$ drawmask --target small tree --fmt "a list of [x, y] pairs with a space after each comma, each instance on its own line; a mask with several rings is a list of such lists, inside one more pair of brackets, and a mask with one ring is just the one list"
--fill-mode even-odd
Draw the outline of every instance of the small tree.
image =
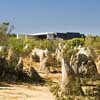
[[0, 24], [0, 40], [3, 41], [7, 40], [7, 33], [9, 25], [9, 22], [4, 22]]

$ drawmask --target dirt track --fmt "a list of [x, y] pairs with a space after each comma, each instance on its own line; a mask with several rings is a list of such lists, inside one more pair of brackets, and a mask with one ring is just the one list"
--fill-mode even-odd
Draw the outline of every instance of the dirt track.
[[2, 86], [1, 84], [0, 91], [0, 100], [54, 100], [54, 98], [52, 94], [50, 93], [49, 89], [45, 86], [39, 86], [25, 85], [21, 85], [9, 84], [5, 84], [4, 86], [4, 82]]
[[[25, 84], [25, 83], [17, 85], [12, 83], [8, 83], [10, 84], [4, 82], [0, 82], [0, 100], [55, 100], [54, 97], [50, 91], [49, 91], [48, 87], [39, 85], [35, 85], [35, 84], [33, 85], [29, 84]], [[42, 77], [47, 80], [51, 80], [52, 81], [57, 82], [61, 79], [58, 77], [62, 77], [58, 74], [45, 74], [38, 72], [41, 77]], [[36, 70], [38, 71], [39, 67], [38, 69], [39, 64], [38, 67], [36, 64]]]

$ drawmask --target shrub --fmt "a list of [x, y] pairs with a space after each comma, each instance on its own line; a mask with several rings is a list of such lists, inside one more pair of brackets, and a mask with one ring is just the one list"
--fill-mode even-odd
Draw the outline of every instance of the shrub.
[[82, 38], [76, 38], [69, 40], [65, 41], [65, 44], [66, 42], [68, 46], [72, 47], [82, 45], [84, 45], [84, 39]]

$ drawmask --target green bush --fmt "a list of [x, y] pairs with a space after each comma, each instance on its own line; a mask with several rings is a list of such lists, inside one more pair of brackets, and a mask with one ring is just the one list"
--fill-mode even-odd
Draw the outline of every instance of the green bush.
[[75, 39], [67, 40], [64, 42], [67, 43], [68, 46], [72, 47], [82, 45], [84, 45], [84, 39], [82, 38], [73, 38]]

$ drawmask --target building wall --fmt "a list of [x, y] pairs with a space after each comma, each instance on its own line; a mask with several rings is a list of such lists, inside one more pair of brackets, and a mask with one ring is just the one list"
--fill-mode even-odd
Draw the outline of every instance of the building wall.
[[55, 39], [55, 34], [47, 34], [47, 39]]
[[65, 40], [74, 38], [78, 38], [82, 36], [81, 35], [80, 33], [57, 33], [57, 38], [61, 38]]

